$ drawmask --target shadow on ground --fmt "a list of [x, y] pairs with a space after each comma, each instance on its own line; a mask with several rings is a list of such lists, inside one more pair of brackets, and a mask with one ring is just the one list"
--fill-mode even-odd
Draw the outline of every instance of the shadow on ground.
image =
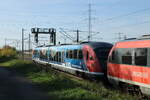
[[15, 71], [10, 68], [8, 68], [0, 67], [0, 100], [53, 100], [53, 99], [44, 93], [40, 91], [38, 90], [40, 89], [35, 88], [34, 85], [23, 77], [22, 77], [19, 75], [15, 74]]

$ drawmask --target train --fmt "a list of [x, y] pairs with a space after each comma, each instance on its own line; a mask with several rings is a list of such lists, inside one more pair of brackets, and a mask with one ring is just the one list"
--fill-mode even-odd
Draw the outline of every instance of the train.
[[107, 79], [110, 84], [117, 87], [122, 87], [126, 89], [135, 91], [141, 93], [145, 95], [150, 95], [150, 43], [150, 39], [148, 38], [144, 38], [147, 36], [144, 36], [140, 38], [128, 39], [121, 41], [115, 43], [114, 45], [110, 43], [104, 42], [86, 42], [78, 44], [64, 45], [51, 46], [37, 47], [33, 50], [33, 55], [32, 60], [37, 63], [45, 64], [59, 70], [71, 73], [76, 75], [79, 76], [98, 77], [103, 77]]
[[97, 77], [101, 77], [105, 75], [106, 75], [107, 61], [107, 59], [109, 52], [111, 49], [113, 45], [109, 43], [105, 42], [81, 42], [83, 43], [75, 44], [69, 44], [67, 45], [65, 44], [53, 46], [41, 46], [37, 47], [33, 50], [33, 54], [32, 59], [33, 61], [40, 64], [44, 64], [53, 68], [56, 69], [73, 74], [77, 75], [78, 76], [83, 76], [96, 78]]
[[127, 89], [129, 88], [131, 91], [131, 88], [137, 92], [141, 92], [141, 93], [146, 95], [150, 95], [150, 39], [145, 37], [147, 37], [148, 36], [143, 36], [140, 38], [134, 39], [122, 41], [119, 42], [114, 45], [109, 54], [107, 64], [107, 75], [109, 82], [115, 86], [122, 86]]

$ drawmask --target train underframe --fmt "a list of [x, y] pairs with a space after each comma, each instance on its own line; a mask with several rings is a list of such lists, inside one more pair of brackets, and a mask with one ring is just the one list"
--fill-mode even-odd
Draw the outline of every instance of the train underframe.
[[96, 72], [90, 72], [75, 68], [65, 66], [57, 64], [45, 62], [46, 61], [37, 61], [33, 60], [33, 62], [37, 65], [43, 66], [41, 68], [41, 69], [45, 69], [47, 71], [51, 68], [57, 70], [65, 72], [79, 77], [91, 79], [98, 79], [96, 80], [101, 79], [104, 77], [104, 73]]
[[125, 81], [122, 81], [116, 78], [115, 79], [110, 76], [106, 76], [108, 77], [108, 81], [115, 87], [118, 88], [119, 85], [119, 88], [125, 92], [129, 93], [133, 95], [137, 95], [142, 98], [146, 96], [147, 97], [149, 98], [150, 92], [150, 88], [145, 87], [135, 84], [130, 83]]

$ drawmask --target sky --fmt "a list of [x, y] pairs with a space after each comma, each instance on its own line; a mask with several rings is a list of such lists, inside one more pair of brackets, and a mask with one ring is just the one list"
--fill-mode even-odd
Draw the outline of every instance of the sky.
[[[56, 28], [57, 32], [57, 42], [59, 41], [63, 44], [65, 41], [64, 36], [58, 31], [62, 31], [59, 29], [62, 28], [70, 35], [74, 38], [76, 38], [76, 33], [69, 30], [76, 30], [78, 29], [84, 32], [80, 32], [80, 40], [87, 39], [88, 33], [88, 4], [91, 3], [92, 12], [91, 13], [92, 31], [96, 33], [98, 32], [100, 33], [92, 36], [92, 41], [102, 41], [114, 43], [114, 42], [118, 41], [118, 33], [123, 33], [122, 36], [123, 38], [126, 35], [127, 38], [138, 37], [145, 34], [150, 34], [150, 27], [149, 29], [150, 21], [150, 0], [1, 0], [0, 7], [0, 48], [5, 44], [5, 40], [7, 40], [6, 43], [14, 45], [16, 43], [10, 39], [14, 39], [21, 40], [21, 31], [23, 27], [25, 30], [25, 37], [27, 37], [33, 27], [50, 28]], [[66, 39], [67, 42], [70, 42], [70, 39]]]

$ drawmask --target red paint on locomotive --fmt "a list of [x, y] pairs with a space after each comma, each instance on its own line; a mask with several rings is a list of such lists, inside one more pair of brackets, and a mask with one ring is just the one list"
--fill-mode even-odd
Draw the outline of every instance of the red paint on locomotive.
[[83, 48], [83, 50], [84, 60], [89, 71], [90, 72], [102, 72], [102, 67], [101, 69], [100, 63], [93, 49], [93, 47], [92, 49], [89, 45], [85, 45]]

